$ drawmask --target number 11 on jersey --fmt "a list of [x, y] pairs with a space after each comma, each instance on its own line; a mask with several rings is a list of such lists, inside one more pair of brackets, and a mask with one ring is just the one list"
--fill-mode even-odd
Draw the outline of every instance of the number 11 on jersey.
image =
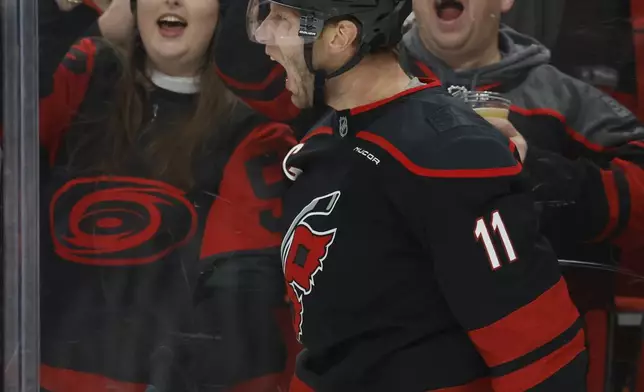
[[[482, 241], [482, 243], [488, 256], [492, 269], [495, 270], [501, 267], [501, 263], [499, 259], [497, 251], [494, 244], [489, 230], [484, 218], [477, 219], [474, 233], [477, 241]], [[493, 211], [491, 222], [492, 229], [500, 238], [509, 262], [514, 262], [517, 258], [516, 254], [500, 214], [498, 211]]]

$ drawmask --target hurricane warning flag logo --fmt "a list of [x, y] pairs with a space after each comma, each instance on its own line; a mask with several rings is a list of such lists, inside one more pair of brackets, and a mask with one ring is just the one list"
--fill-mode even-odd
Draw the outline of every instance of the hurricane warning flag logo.
[[322, 271], [331, 246], [336, 236], [337, 228], [321, 231], [314, 229], [310, 222], [314, 216], [329, 216], [335, 207], [341, 193], [337, 191], [315, 199], [304, 208], [293, 221], [282, 243], [281, 252], [284, 273], [287, 284], [288, 295], [294, 307], [293, 316], [293, 323], [298, 341], [301, 342], [304, 318], [304, 297], [311, 294], [315, 285], [315, 276]]

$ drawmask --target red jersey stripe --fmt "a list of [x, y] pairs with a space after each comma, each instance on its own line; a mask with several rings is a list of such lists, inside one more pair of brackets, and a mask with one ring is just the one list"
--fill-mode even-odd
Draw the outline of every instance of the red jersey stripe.
[[585, 348], [584, 331], [580, 330], [575, 337], [568, 343], [552, 353], [529, 365], [519, 370], [504, 376], [499, 377], [492, 380], [494, 391], [499, 392], [506, 392], [525, 391], [538, 385], [549, 378], [577, 357]]
[[531, 352], [556, 338], [570, 327], [579, 317], [579, 313], [570, 299], [565, 281], [561, 278], [557, 283], [530, 303], [488, 326], [468, 332], [470, 337], [485, 360], [488, 366], [492, 367], [507, 363]]
[[367, 131], [361, 131], [355, 136], [375, 144], [379, 146], [385, 150], [397, 160], [408, 170], [415, 174], [420, 176], [442, 178], [484, 178], [510, 176], [520, 173], [522, 169], [522, 165], [518, 162], [513, 166], [498, 168], [472, 169], [432, 169], [424, 168], [414, 163], [402, 152], [384, 138]]
[[384, 105], [397, 99], [414, 93], [428, 88], [431, 88], [440, 86], [440, 83], [436, 82], [432, 82], [408, 89], [401, 92], [390, 97], [367, 104], [363, 105], [350, 109], [351, 115], [355, 115], [369, 111]]

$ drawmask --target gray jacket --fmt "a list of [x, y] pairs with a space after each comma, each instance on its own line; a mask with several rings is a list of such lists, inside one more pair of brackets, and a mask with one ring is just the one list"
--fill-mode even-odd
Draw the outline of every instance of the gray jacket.
[[[478, 69], [456, 72], [422, 46], [416, 26], [407, 32], [402, 43], [403, 63], [414, 75], [440, 79], [444, 87], [463, 86], [471, 89], [499, 91], [513, 102], [510, 120], [527, 141], [529, 146], [524, 167], [533, 180], [536, 197], [544, 209], [543, 229], [561, 256], [600, 261], [610, 260], [612, 251], [603, 246], [610, 242], [623, 250], [644, 249], [644, 128], [632, 113], [611, 97], [591, 86], [559, 71], [549, 64], [550, 51], [534, 39], [503, 26], [500, 32], [501, 61]], [[603, 244], [598, 247], [588, 243]], [[644, 259], [642, 251], [639, 258]]]

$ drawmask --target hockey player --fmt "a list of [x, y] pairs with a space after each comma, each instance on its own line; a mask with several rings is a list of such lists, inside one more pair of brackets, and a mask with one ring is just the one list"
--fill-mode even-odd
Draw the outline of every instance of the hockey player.
[[537, 218], [515, 145], [470, 109], [433, 84], [423, 84], [402, 71], [393, 49], [398, 42], [410, 2], [393, 0], [253, 0], [248, 9], [248, 29], [250, 38], [265, 45], [266, 54], [283, 66], [294, 105], [308, 107], [318, 98], [333, 108], [290, 152], [282, 167], [294, 182], [284, 201], [284, 217], [290, 224], [282, 243], [282, 263], [293, 310], [293, 326], [304, 348], [298, 359], [291, 392], [394, 391], [583, 391], [586, 360], [583, 330], [552, 250], [538, 232]]
[[[532, 180], [537, 202], [543, 209], [540, 231], [548, 238], [560, 258], [615, 264], [638, 271], [642, 269], [641, 257], [644, 244], [644, 156], [643, 129], [640, 121], [622, 105], [593, 87], [569, 76], [551, 66], [549, 50], [539, 42], [500, 24], [501, 15], [513, 6], [512, 0], [419, 0], [412, 3], [416, 16], [416, 27], [409, 31], [399, 46], [401, 62], [410, 73], [420, 78], [439, 79], [447, 89], [452, 85], [501, 93], [513, 102], [509, 118], [514, 133], [525, 139], [529, 149], [524, 165]], [[216, 47], [218, 69], [225, 83], [251, 106], [280, 121], [304, 118], [299, 109], [291, 103], [291, 93], [284, 88], [284, 68], [269, 59], [257, 45], [239, 43], [245, 32], [243, 15], [246, 11], [245, 0], [233, 3], [221, 26], [228, 39], [219, 41]], [[636, 285], [619, 287], [637, 294]]]

